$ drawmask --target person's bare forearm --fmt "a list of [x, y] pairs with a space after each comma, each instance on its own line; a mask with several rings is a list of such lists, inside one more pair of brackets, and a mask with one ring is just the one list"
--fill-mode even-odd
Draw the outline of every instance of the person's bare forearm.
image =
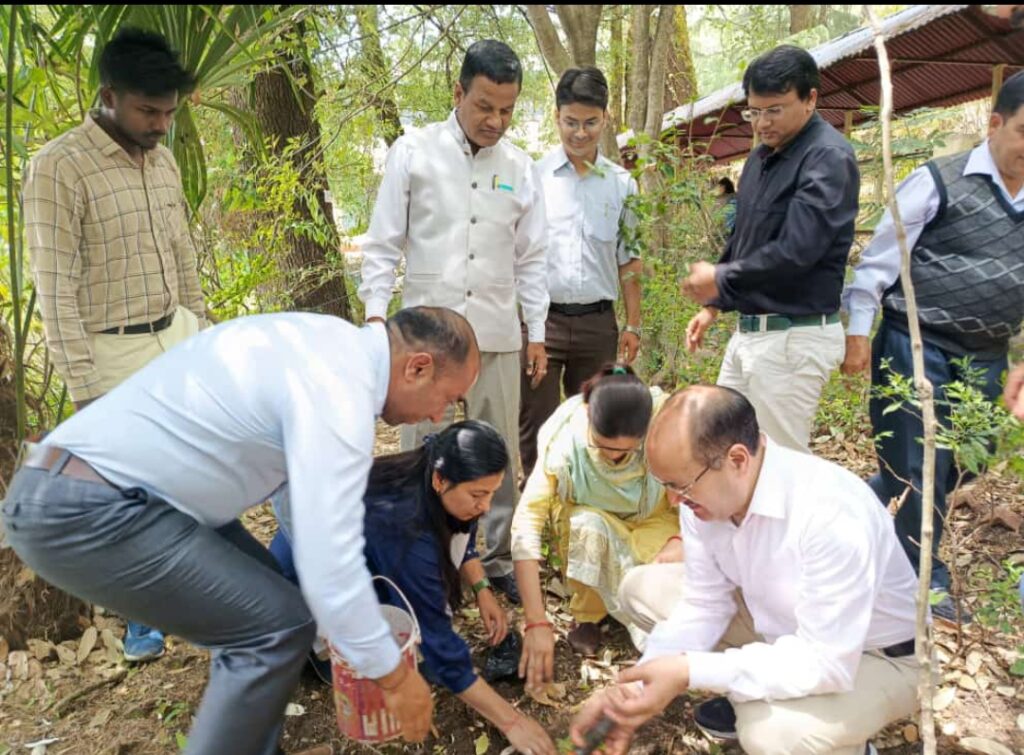
[[619, 268], [619, 274], [627, 325], [639, 328], [641, 324], [641, 302], [642, 288], [641, 284], [642, 264], [641, 259], [636, 259]]
[[535, 560], [516, 560], [514, 564], [514, 572], [521, 598], [526, 622], [530, 623], [545, 620], [546, 612], [540, 580], [540, 569], [539, 562]]

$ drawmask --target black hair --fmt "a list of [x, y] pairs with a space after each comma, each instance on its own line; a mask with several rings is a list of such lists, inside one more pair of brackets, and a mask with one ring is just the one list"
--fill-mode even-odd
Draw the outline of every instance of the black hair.
[[463, 92], [468, 92], [475, 77], [481, 74], [496, 84], [516, 83], [521, 89], [523, 75], [521, 63], [515, 52], [505, 42], [489, 39], [474, 42], [468, 49], [465, 55], [460, 72], [459, 79]]
[[591, 429], [605, 438], [641, 438], [645, 436], [653, 412], [653, 403], [649, 388], [645, 385], [629, 366], [610, 362], [584, 383], [581, 389], [584, 402], [588, 405]]
[[459, 366], [465, 364], [472, 350], [478, 352], [476, 338], [472, 328], [464, 317], [450, 309], [439, 307], [412, 307], [400, 310], [387, 320], [388, 336], [398, 336], [409, 349], [429, 352], [441, 369], [449, 359]]
[[729, 448], [737, 444], [743, 444], [752, 455], [756, 454], [760, 445], [760, 430], [754, 408], [747, 398], [734, 389], [723, 386], [714, 386], [712, 394], [707, 400], [691, 404], [689, 415], [691, 447], [695, 460], [710, 467], [718, 468]]
[[592, 65], [578, 68], [570, 68], [565, 71], [557, 84], [555, 95], [557, 108], [576, 103], [599, 108], [603, 110], [607, 108], [609, 98], [607, 81], [603, 73], [597, 68]]
[[732, 180], [728, 177], [722, 177], [717, 181], [717, 185], [721, 187], [726, 195], [731, 195], [736, 193], [736, 189]]
[[[510, 459], [504, 439], [494, 427], [482, 421], [468, 420], [453, 424], [436, 435], [428, 436], [423, 445], [409, 452], [376, 458], [371, 468], [366, 494], [368, 498], [376, 495], [402, 493], [415, 497], [418, 510], [425, 513], [429, 528], [437, 544], [443, 580], [446, 586], [449, 605], [455, 610], [462, 604], [460, 573], [451, 557], [451, 540], [454, 532], [467, 532], [473, 523], [454, 519], [444, 509], [440, 496], [433, 487], [433, 475], [436, 471], [446, 483], [454, 486], [506, 471]], [[419, 531], [411, 530], [410, 536], [420, 535]]]
[[120, 93], [129, 92], [155, 97], [176, 93], [180, 95], [189, 93], [194, 89], [196, 82], [194, 76], [181, 65], [178, 54], [161, 34], [132, 27], [121, 27], [104, 48], [99, 59], [100, 83]]
[[1005, 119], [1011, 119], [1020, 107], [1024, 106], [1024, 71], [1020, 71], [1005, 81], [999, 91], [992, 111], [999, 114]]
[[742, 83], [745, 95], [755, 94], [766, 95], [785, 94], [794, 88], [800, 100], [807, 100], [812, 89], [820, 89], [820, 76], [818, 67], [812, 55], [804, 49], [793, 45], [781, 45], [755, 58], [748, 66], [744, 74]]

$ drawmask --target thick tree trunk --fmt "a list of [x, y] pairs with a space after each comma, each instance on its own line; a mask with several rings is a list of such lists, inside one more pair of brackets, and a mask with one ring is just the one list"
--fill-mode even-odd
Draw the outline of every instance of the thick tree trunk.
[[[367, 81], [387, 82], [393, 77], [384, 55], [380, 40], [377, 5], [356, 5], [354, 7], [361, 38], [362, 57], [359, 64], [367, 75]], [[402, 134], [403, 129], [394, 95], [393, 88], [389, 87], [373, 94], [373, 105], [382, 128], [382, 136], [389, 148]]]
[[[288, 276], [290, 292], [295, 309], [330, 314], [349, 319], [350, 315], [342, 266], [337, 257], [339, 243], [331, 206], [326, 197], [327, 184], [321, 161], [321, 132], [315, 117], [315, 105], [319, 95], [316, 91], [312, 71], [303, 49], [293, 47], [281, 56], [290, 61], [290, 76], [280, 67], [257, 74], [253, 84], [254, 112], [264, 134], [270, 137], [276, 154], [282, 154], [291, 139], [301, 146], [291, 156], [299, 170], [303, 186], [315, 193], [320, 218], [315, 218], [303, 196], [296, 199], [295, 210], [308, 224], [317, 226], [317, 235], [327, 241], [321, 241], [309, 234], [289, 230], [286, 237], [288, 249], [280, 265]], [[296, 47], [303, 45], [301, 28], [289, 41]]]
[[669, 51], [666, 77], [664, 110], [671, 110], [694, 100], [697, 95], [696, 76], [692, 59], [688, 26], [684, 5], [675, 12], [675, 26]]
[[601, 16], [603, 5], [576, 5], [560, 4], [555, 6], [558, 15], [569, 42], [569, 47], [574, 65], [579, 66], [592, 66], [596, 64], [596, 38]]
[[632, 9], [630, 29], [631, 45], [629, 76], [627, 91], [627, 125], [636, 135], [644, 131], [647, 113], [651, 42], [650, 37], [650, 17], [653, 5], [633, 5]]
[[572, 60], [564, 45], [559, 37], [557, 30], [551, 20], [546, 5], [526, 5], [525, 10], [537, 41], [538, 47], [548, 65], [552, 70], [556, 80], [561, 77], [562, 73], [572, 65]]
[[818, 14], [818, 7], [815, 5], [789, 5], [790, 21], [790, 34], [794, 34], [803, 31], [816, 25]]

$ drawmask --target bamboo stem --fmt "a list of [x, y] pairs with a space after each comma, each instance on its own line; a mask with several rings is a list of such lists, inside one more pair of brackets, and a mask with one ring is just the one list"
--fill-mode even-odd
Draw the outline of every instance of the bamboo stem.
[[911, 257], [905, 230], [896, 200], [891, 140], [891, 121], [893, 105], [893, 93], [890, 63], [877, 16], [872, 6], [866, 5], [865, 9], [873, 30], [881, 82], [881, 104], [880, 117], [882, 129], [883, 164], [889, 209], [894, 222], [901, 259], [900, 278], [907, 305], [907, 316], [912, 348], [914, 383], [920, 401], [924, 434], [924, 454], [922, 474], [922, 504], [919, 576], [916, 623], [916, 655], [921, 667], [919, 682], [919, 695], [921, 707], [920, 728], [924, 755], [933, 755], [936, 751], [933, 702], [932, 645], [928, 622], [928, 613], [932, 564], [934, 489], [937, 421], [935, 413], [933, 387], [925, 375], [922, 339], [914, 288], [911, 276]]
[[18, 228], [15, 217], [15, 207], [17, 200], [14, 190], [13, 106], [14, 98], [12, 87], [14, 76], [18, 5], [9, 5], [8, 42], [5, 61], [7, 78], [5, 97], [5, 164], [7, 203], [8, 245], [10, 269], [10, 281], [13, 315], [15, 378], [16, 424], [17, 441], [21, 441], [25, 436], [26, 419], [24, 349], [21, 316], [21, 260], [18, 251]]

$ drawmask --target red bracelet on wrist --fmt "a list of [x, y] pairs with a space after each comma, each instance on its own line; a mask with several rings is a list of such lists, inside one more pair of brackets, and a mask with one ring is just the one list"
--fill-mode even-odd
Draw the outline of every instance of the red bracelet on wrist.
[[553, 624], [549, 621], [545, 620], [542, 621], [527, 623], [524, 628], [524, 633], [529, 631], [534, 628], [540, 627], [544, 627], [553, 628]]

